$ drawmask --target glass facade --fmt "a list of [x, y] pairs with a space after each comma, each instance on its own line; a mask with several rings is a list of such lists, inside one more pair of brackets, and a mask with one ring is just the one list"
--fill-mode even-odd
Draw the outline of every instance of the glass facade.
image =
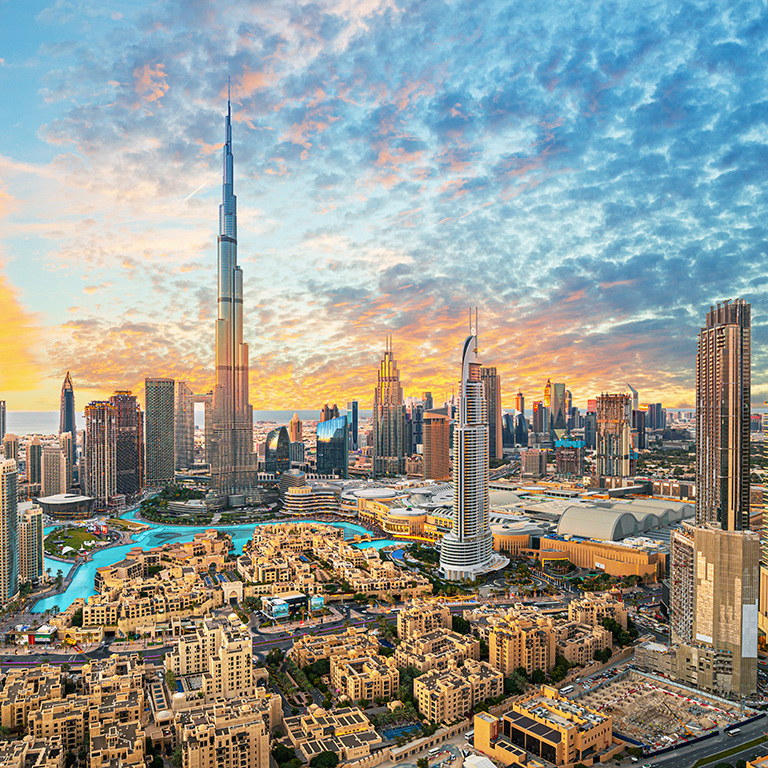
[[317, 430], [317, 473], [323, 475], [334, 475], [344, 478], [348, 478], [348, 442], [347, 419], [345, 415], [330, 420], [318, 423]]
[[287, 428], [283, 426], [269, 432], [267, 436], [265, 452], [265, 468], [268, 473], [280, 474], [290, 469], [290, 440]]

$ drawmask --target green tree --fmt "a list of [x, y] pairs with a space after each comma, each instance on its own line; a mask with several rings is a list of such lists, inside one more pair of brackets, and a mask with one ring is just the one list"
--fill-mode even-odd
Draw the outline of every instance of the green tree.
[[175, 691], [177, 687], [177, 683], [175, 673], [171, 670], [167, 670], [165, 674], [165, 678], [166, 684], [170, 691]]
[[164, 762], [161, 756], [155, 755], [153, 758], [149, 768], [164, 768]]
[[271, 751], [271, 754], [278, 766], [281, 766], [281, 768], [295, 758], [295, 750], [278, 743]]
[[178, 745], [174, 751], [171, 756], [171, 765], [175, 768], [180, 768], [183, 764], [183, 753], [182, 746]]
[[543, 684], [546, 680], [546, 675], [543, 670], [537, 668], [532, 672], [531, 677], [531, 682], [537, 685]]
[[453, 631], [463, 634], [470, 634], [471, 630], [471, 625], [469, 621], [460, 616], [456, 615], [452, 617], [452, 627]]
[[8, 727], [0, 726], [0, 740], [5, 741], [9, 741], [11, 738], [11, 731]]
[[311, 768], [336, 768], [340, 761], [338, 756], [336, 753], [329, 751], [324, 751], [312, 758], [309, 764]]
[[418, 759], [417, 760], [417, 768], [428, 768], [429, 764], [428, 758], [427, 757], [423, 757]]

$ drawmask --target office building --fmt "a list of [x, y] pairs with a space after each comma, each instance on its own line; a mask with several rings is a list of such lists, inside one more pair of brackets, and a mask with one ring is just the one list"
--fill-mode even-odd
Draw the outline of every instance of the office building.
[[213, 392], [210, 456], [211, 462], [211, 486], [214, 491], [228, 494], [237, 489], [243, 489], [252, 485], [257, 465], [253, 452], [253, 412], [249, 400], [249, 347], [243, 340], [243, 273], [237, 262], [237, 224], [236, 197], [234, 193], [234, 163], [232, 149], [231, 105], [228, 101], [223, 159], [222, 203], [219, 209], [218, 266], [218, 316], [215, 334], [215, 386]]
[[289, 437], [291, 443], [298, 442], [302, 442], [303, 436], [303, 426], [302, 422], [299, 418], [297, 413], [294, 414], [289, 423]]
[[413, 456], [421, 452], [419, 447], [423, 447], [423, 428], [424, 410], [423, 403], [412, 398], [407, 398], [406, 403], [406, 416], [405, 427], [404, 450], [407, 456]]
[[130, 498], [140, 493], [144, 486], [144, 458], [143, 415], [136, 396], [127, 391], [118, 391], [110, 397], [109, 402], [115, 412], [116, 436], [116, 492]]
[[65, 478], [65, 490], [68, 491], [74, 486], [74, 466], [71, 457], [76, 454], [76, 441], [74, 436], [68, 432], [63, 432], [59, 437], [59, 443], [62, 451], [64, 452], [66, 465]]
[[12, 601], [19, 594], [19, 533], [17, 499], [18, 487], [18, 472], [15, 460], [6, 458], [0, 461], [0, 603], [4, 604]]
[[41, 477], [42, 465], [42, 444], [39, 437], [35, 436], [32, 440], [27, 443], [26, 452], [26, 470], [27, 482], [31, 485], [40, 485], [42, 481]]
[[699, 335], [696, 362], [696, 518], [698, 523], [712, 523], [728, 530], [748, 529], [750, 508], [750, 440], [751, 354], [750, 305], [742, 299], [710, 307]]
[[7, 417], [6, 400], [0, 400], [0, 441], [2, 441], [6, 433]]
[[561, 439], [565, 433], [566, 429], [567, 407], [565, 383], [551, 383], [551, 431], [555, 439]]
[[70, 465], [74, 468], [77, 464], [76, 445], [76, 439], [77, 431], [75, 413], [75, 398], [73, 384], [69, 371], [67, 371], [62, 387], [60, 395], [60, 411], [59, 434], [68, 433], [73, 436], [73, 441], [70, 447], [72, 452], [69, 458]]
[[505, 413], [502, 417], [502, 444], [504, 449], [511, 449], [515, 447], [515, 413]]
[[320, 413], [320, 421], [322, 422], [330, 420], [339, 417], [339, 410], [337, 404], [335, 403], [331, 406], [326, 402], [322, 407]]
[[523, 392], [519, 390], [515, 397], [515, 410], [524, 416], [525, 414], [525, 398]]
[[532, 424], [532, 429], [533, 433], [549, 437], [550, 429], [549, 425], [550, 421], [550, 411], [549, 407], [544, 405], [543, 401], [533, 401]]
[[595, 450], [597, 438], [597, 417], [596, 412], [592, 412], [588, 411], [585, 415], [584, 420], [584, 437], [585, 447], [589, 450]]
[[430, 479], [442, 481], [449, 481], [451, 476], [450, 453], [450, 424], [447, 414], [434, 411], [427, 411], [424, 413], [423, 430], [424, 441], [423, 454], [424, 458], [423, 471], [424, 479]]
[[636, 455], [631, 442], [631, 399], [629, 395], [623, 394], [601, 394], [597, 400], [597, 427], [596, 442], [597, 446], [596, 467], [596, 475], [608, 477], [626, 477], [635, 475]]
[[291, 458], [290, 457], [290, 441], [288, 431], [285, 425], [269, 431], [266, 439], [265, 454], [265, 469], [267, 473], [280, 474], [290, 469]]
[[477, 359], [477, 337], [474, 328], [462, 346], [461, 365], [461, 383], [458, 422], [454, 430], [454, 497], [452, 530], [442, 538], [440, 550], [440, 572], [444, 579], [474, 579], [480, 574], [503, 567], [509, 560], [493, 552], [489, 515], [489, 444], [485, 387], [481, 374], [481, 366]]
[[349, 425], [350, 443], [350, 451], [357, 451], [359, 448], [359, 402], [355, 400], [347, 403], [347, 416]]
[[19, 524], [19, 578], [20, 584], [25, 584], [42, 578], [44, 573], [43, 546], [44, 535], [43, 530], [43, 512], [40, 506], [34, 506], [22, 512]]
[[84, 454], [84, 487], [85, 493], [95, 499], [96, 508], [103, 508], [109, 505], [111, 498], [117, 491], [117, 447], [116, 410], [109, 402], [92, 401], [85, 409]]
[[548, 379], [545, 386], [543, 398], [542, 402], [544, 406], [551, 411], [552, 403], [551, 397], [551, 393], [552, 387], [550, 379]]
[[317, 475], [333, 475], [344, 478], [348, 478], [348, 440], [347, 415], [336, 417], [325, 421], [319, 422], [317, 426], [316, 453], [316, 461]]
[[547, 451], [533, 448], [529, 448], [521, 453], [521, 473], [523, 478], [536, 479], [544, 477], [547, 473]]
[[12, 433], [6, 433], [3, 439], [3, 446], [4, 458], [14, 460], [18, 467], [20, 456], [20, 445], [18, 436]]
[[401, 475], [404, 471], [404, 444], [405, 416], [403, 406], [403, 394], [398, 367], [394, 358], [391, 340], [388, 336], [383, 359], [378, 370], [378, 382], [374, 393], [373, 414], [373, 434], [372, 461], [374, 477]]
[[501, 378], [495, 367], [481, 367], [481, 377], [485, 390], [485, 397], [487, 410], [489, 443], [489, 459], [500, 459], [503, 455], [502, 431], [501, 390]]
[[291, 442], [289, 447], [290, 459], [291, 464], [303, 464], [305, 461], [305, 447], [303, 442], [297, 441], [295, 442]]
[[434, 400], [432, 392], [427, 391], [423, 393], [422, 398], [422, 403], [423, 401], [425, 411], [434, 409]]
[[150, 488], [161, 488], [173, 483], [175, 462], [175, 414], [176, 388], [174, 379], [154, 378], [146, 378], [145, 383], [145, 416], [146, 420], [145, 441], [145, 485]]
[[555, 456], [556, 470], [557, 474], [576, 477], [580, 477], [584, 475], [585, 471], [585, 442], [582, 440], [564, 438], [555, 442]]
[[184, 381], [175, 381], [174, 386], [174, 469], [178, 471], [192, 467], [195, 463], [194, 428], [195, 402], [193, 390]]
[[41, 489], [40, 494], [42, 498], [66, 493], [68, 489], [67, 484], [67, 457], [64, 450], [59, 445], [47, 445], [43, 447], [41, 459]]

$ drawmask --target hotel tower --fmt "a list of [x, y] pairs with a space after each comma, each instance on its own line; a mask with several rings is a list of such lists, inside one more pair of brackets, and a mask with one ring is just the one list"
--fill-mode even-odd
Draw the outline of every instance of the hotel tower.
[[218, 265], [218, 316], [215, 329], [215, 385], [213, 393], [213, 421], [211, 441], [211, 487], [220, 493], [227, 493], [250, 486], [253, 480], [255, 467], [253, 452], [253, 423], [252, 408], [249, 402], [249, 369], [248, 346], [243, 340], [243, 277], [241, 268], [237, 264], [237, 224], [232, 145], [231, 104], [228, 99], [225, 144], [223, 150], [223, 177], [222, 200], [219, 210]]
[[462, 368], [458, 420], [454, 432], [454, 505], [452, 531], [443, 537], [440, 546], [440, 574], [447, 579], [474, 579], [479, 575], [503, 567], [509, 560], [493, 552], [489, 513], [489, 433], [487, 405], [480, 364], [477, 359], [477, 335], [474, 327], [462, 347]]

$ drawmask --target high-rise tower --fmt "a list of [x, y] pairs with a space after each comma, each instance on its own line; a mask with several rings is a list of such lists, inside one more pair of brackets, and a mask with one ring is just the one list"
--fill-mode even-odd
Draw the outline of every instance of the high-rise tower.
[[97, 508], [103, 509], [109, 505], [111, 497], [115, 495], [117, 488], [116, 473], [117, 463], [116, 459], [117, 453], [116, 410], [109, 402], [95, 401], [88, 404], [85, 409], [84, 452], [84, 483], [86, 493], [95, 499]]
[[302, 442], [303, 427], [302, 422], [299, 418], [297, 413], [295, 413], [289, 423], [289, 436], [290, 442]]
[[147, 487], [164, 487], [174, 482], [175, 450], [175, 417], [176, 383], [174, 379], [146, 378], [145, 383], [145, 417], [146, 421], [145, 440], [145, 482]]
[[500, 459], [503, 455], [502, 427], [501, 392], [501, 378], [495, 367], [481, 367], [481, 377], [484, 384], [488, 416], [489, 438], [489, 454], [491, 458]]
[[111, 396], [109, 402], [115, 410], [116, 420], [116, 492], [131, 497], [141, 492], [144, 486], [144, 458], [143, 415], [136, 396], [128, 391], [118, 391]]
[[61, 388], [60, 403], [60, 414], [59, 435], [68, 431], [72, 436], [72, 442], [70, 448], [72, 453], [69, 459], [71, 466], [75, 466], [77, 461], [76, 452], [76, 438], [77, 434], [75, 416], [75, 399], [72, 379], [68, 370]]
[[15, 598], [19, 591], [19, 535], [17, 497], [18, 472], [15, 460], [11, 459], [0, 460], [0, 603], [6, 603]]
[[223, 153], [223, 172], [222, 203], [219, 209], [218, 264], [218, 315], [215, 332], [215, 385], [213, 395], [213, 420], [211, 444], [211, 487], [223, 494], [252, 484], [257, 467], [253, 454], [253, 414], [249, 399], [249, 360], [248, 345], [243, 342], [243, 273], [237, 262], [237, 222], [232, 145], [231, 103], [228, 99], [228, 109], [225, 122], [226, 129]]
[[0, 400], [0, 440], [1, 442], [6, 432], [6, 400]]
[[465, 341], [462, 350], [462, 369], [458, 419], [454, 431], [454, 502], [452, 531], [443, 537], [440, 546], [440, 574], [449, 579], [474, 579], [479, 575], [504, 566], [509, 560], [494, 553], [492, 549], [493, 538], [490, 526], [489, 493], [489, 435], [487, 406], [480, 364], [477, 360], [477, 336], [474, 328]]
[[378, 382], [374, 393], [373, 416], [373, 447], [372, 456], [374, 477], [403, 474], [404, 469], [404, 439], [405, 417], [403, 405], [403, 394], [398, 367], [394, 359], [391, 338], [388, 338], [383, 359], [378, 372]]
[[699, 335], [696, 363], [696, 518], [698, 523], [714, 523], [727, 530], [749, 529], [750, 499], [750, 454], [751, 340], [750, 305], [742, 299], [712, 306]]

